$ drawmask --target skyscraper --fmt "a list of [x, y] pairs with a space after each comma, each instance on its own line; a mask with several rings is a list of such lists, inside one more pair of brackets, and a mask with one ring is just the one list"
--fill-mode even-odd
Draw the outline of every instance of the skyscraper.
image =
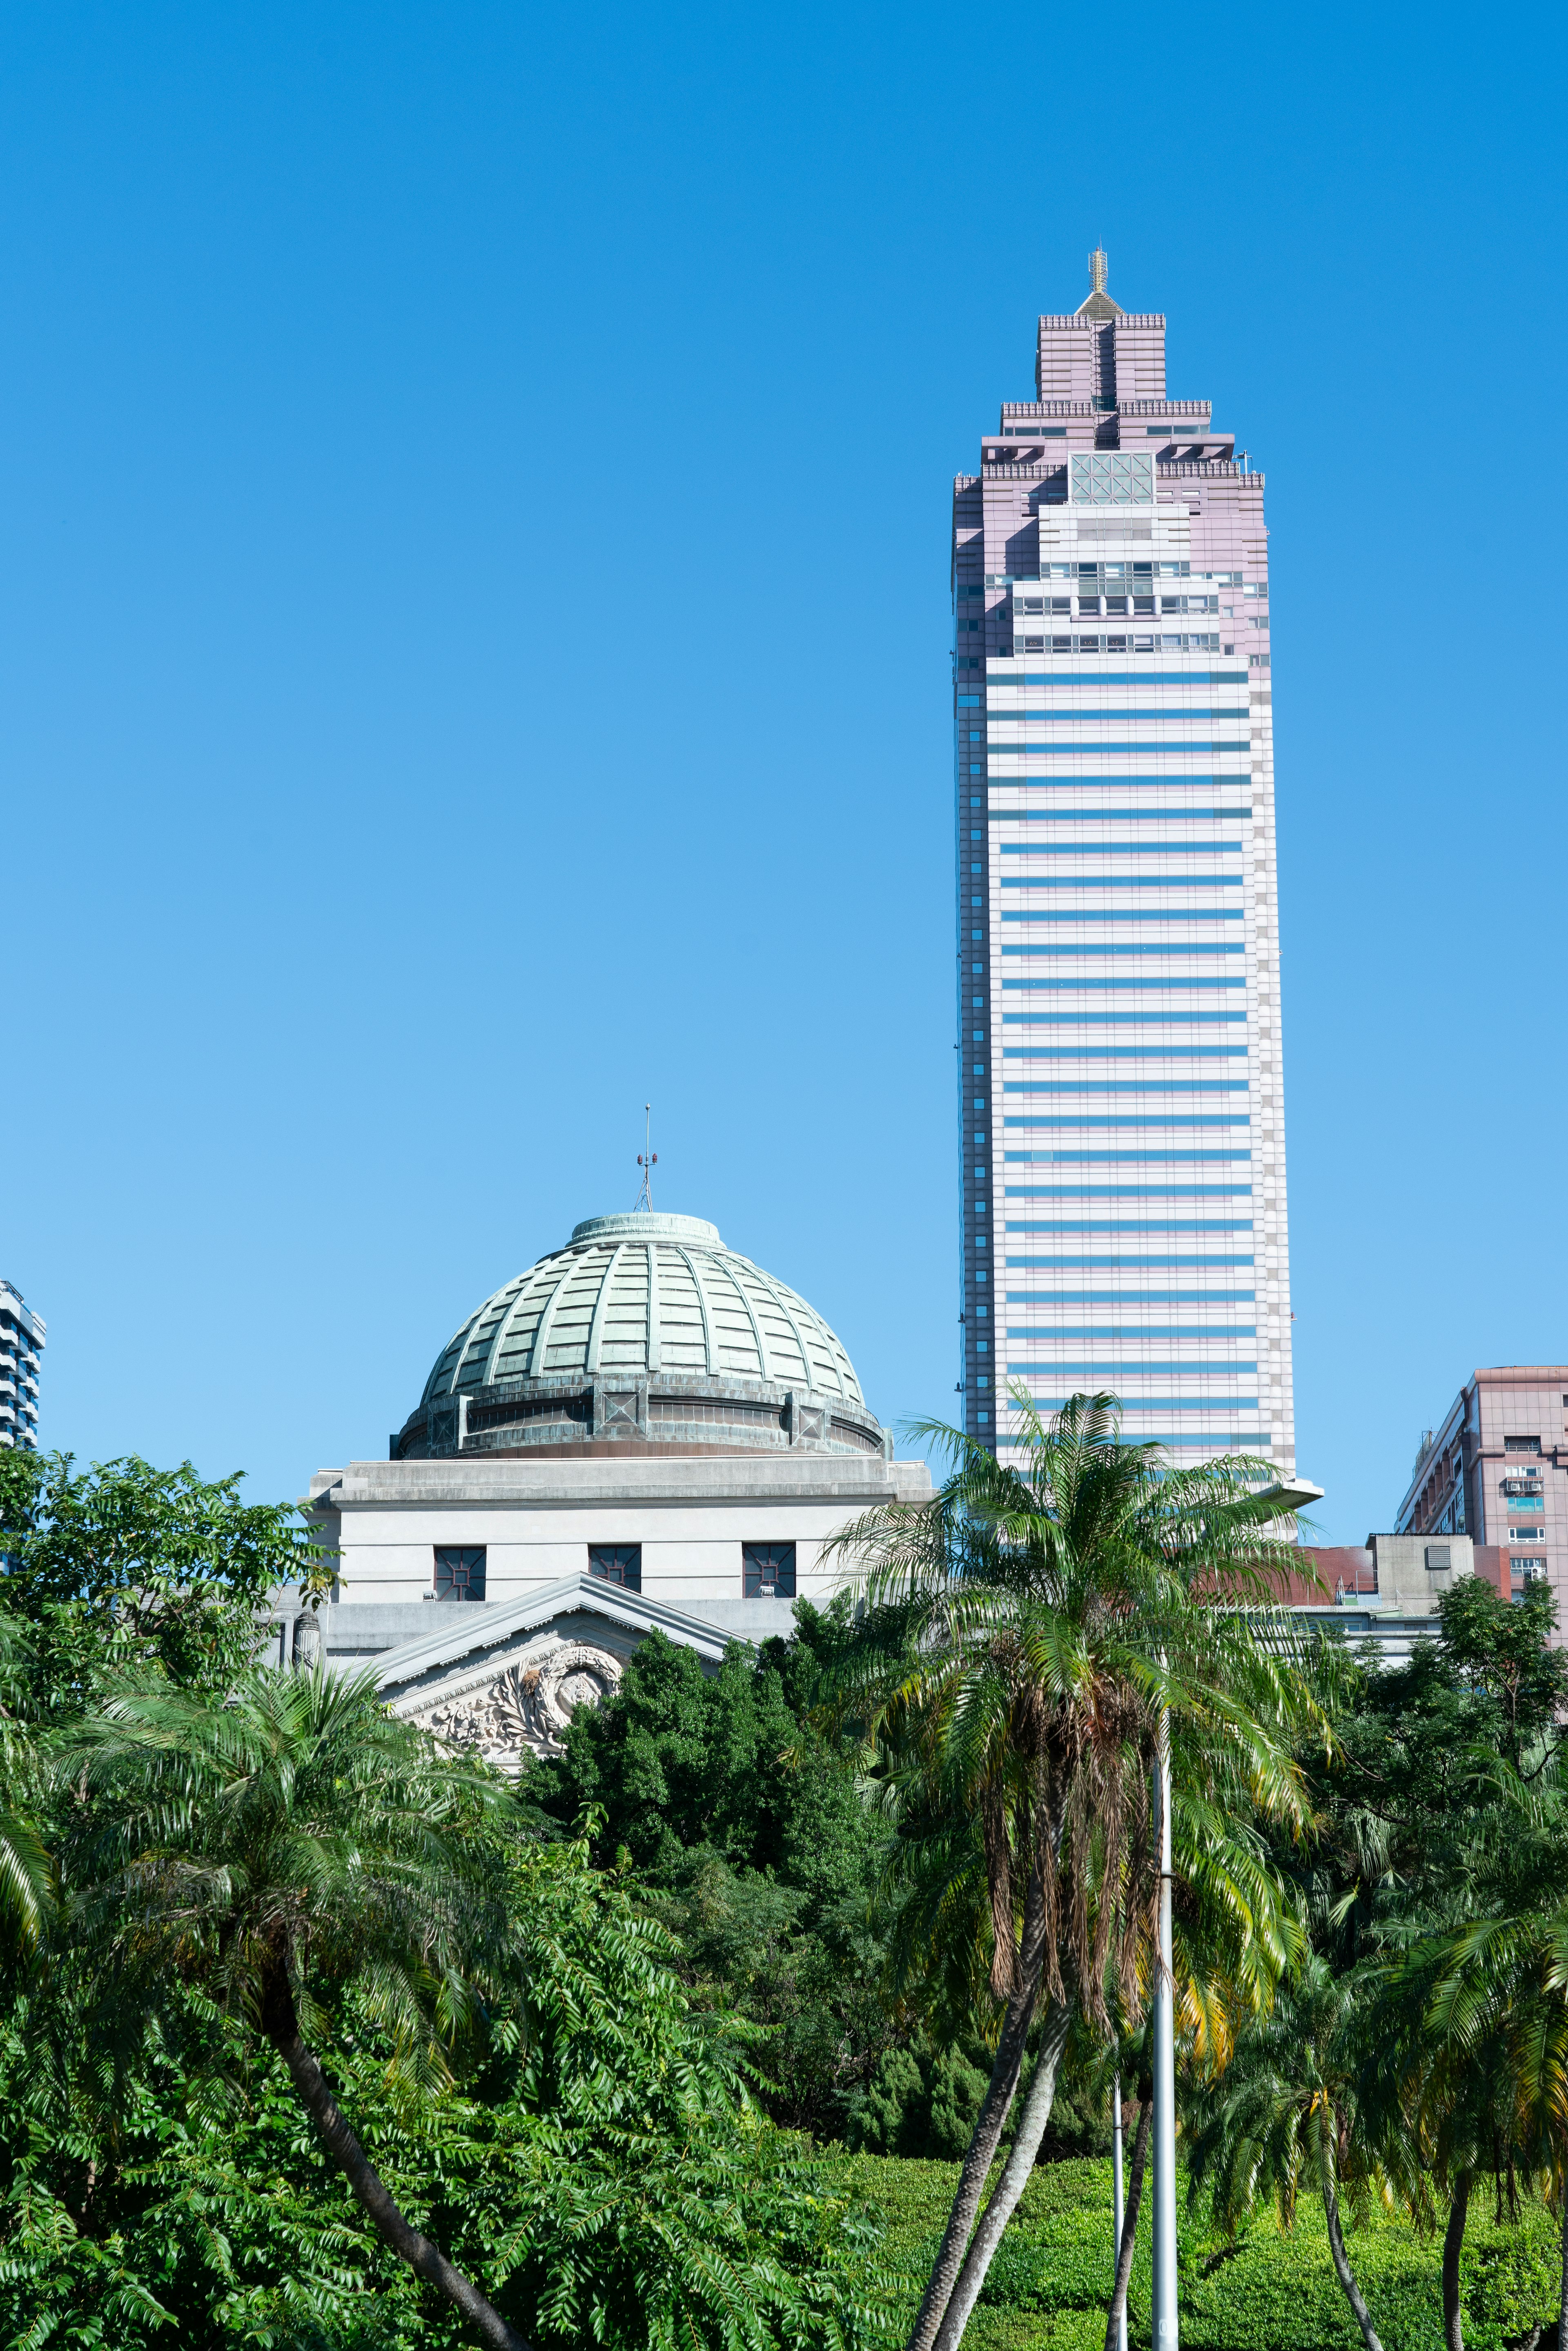
[[1094, 254], [1090, 297], [1074, 314], [1040, 318], [1034, 402], [1004, 403], [976, 474], [955, 481], [953, 542], [965, 1416], [969, 1434], [1006, 1454], [1011, 1379], [1048, 1408], [1076, 1390], [1114, 1389], [1124, 1401], [1128, 1437], [1162, 1439], [1183, 1460], [1245, 1448], [1294, 1473], [1264, 484], [1202, 401], [1166, 398], [1164, 315], [1124, 313], [1105, 291], [1105, 255]]

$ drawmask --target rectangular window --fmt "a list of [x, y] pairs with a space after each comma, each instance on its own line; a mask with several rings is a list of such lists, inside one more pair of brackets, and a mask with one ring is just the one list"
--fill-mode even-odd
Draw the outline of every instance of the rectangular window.
[[589, 1545], [589, 1572], [591, 1576], [634, 1592], [641, 1591], [641, 1546], [636, 1544]]
[[792, 1542], [743, 1542], [743, 1596], [792, 1597], [796, 1596], [796, 1545]]
[[1519, 1453], [1537, 1455], [1541, 1453], [1541, 1441], [1538, 1436], [1504, 1436], [1504, 1449], [1506, 1453]]
[[434, 1551], [434, 1593], [439, 1601], [484, 1601], [486, 1594], [486, 1549], [483, 1546], [437, 1546]]

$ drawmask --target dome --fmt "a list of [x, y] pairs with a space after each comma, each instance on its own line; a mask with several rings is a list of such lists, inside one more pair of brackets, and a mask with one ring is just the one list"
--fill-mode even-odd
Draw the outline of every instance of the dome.
[[543, 1258], [485, 1302], [463, 1324], [438, 1358], [417, 1409], [392, 1444], [392, 1458], [612, 1445], [701, 1452], [790, 1448], [883, 1453], [883, 1435], [864, 1403], [845, 1349], [824, 1320], [799, 1295], [748, 1259], [725, 1248], [716, 1226], [701, 1218], [636, 1211], [580, 1222], [565, 1247]]

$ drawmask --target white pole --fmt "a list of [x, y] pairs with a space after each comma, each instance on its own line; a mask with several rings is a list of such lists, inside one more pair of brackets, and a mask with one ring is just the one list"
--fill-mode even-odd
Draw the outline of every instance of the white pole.
[[[1113, 2287], [1118, 2268], [1124, 2221], [1124, 2127], [1120, 2076], [1119, 2072], [1113, 2077], [1113, 2146], [1114, 2233], [1113, 2255]], [[1118, 2324], [1118, 2351], [1127, 2351], [1127, 2327], [1126, 2306], [1124, 2299]]]
[[1153, 2182], [1153, 2351], [1178, 2351], [1174, 2038], [1171, 1897], [1172, 1839], [1169, 1771], [1169, 1713], [1162, 1713], [1155, 1778], [1160, 1845], [1160, 1878], [1158, 1920], [1159, 1959], [1154, 2004]]

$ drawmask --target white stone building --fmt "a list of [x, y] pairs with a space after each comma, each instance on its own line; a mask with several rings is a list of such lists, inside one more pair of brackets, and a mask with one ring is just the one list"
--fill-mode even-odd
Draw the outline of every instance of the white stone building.
[[440, 1354], [417, 1407], [390, 1443], [391, 1459], [319, 1471], [305, 1499], [339, 1566], [335, 1594], [315, 1617], [286, 1604], [278, 1613], [277, 1656], [305, 1656], [321, 1643], [334, 1663], [372, 1667], [395, 1707], [505, 1762], [552, 1745], [570, 1706], [612, 1687], [627, 1656], [653, 1625], [716, 1666], [727, 1642], [789, 1633], [796, 1597], [827, 1601], [844, 1572], [824, 1551], [837, 1531], [879, 1503], [928, 1499], [932, 1482], [924, 1462], [897, 1462], [838, 1338], [804, 1299], [725, 1246], [705, 1220], [639, 1212], [592, 1219], [470, 1315]]

